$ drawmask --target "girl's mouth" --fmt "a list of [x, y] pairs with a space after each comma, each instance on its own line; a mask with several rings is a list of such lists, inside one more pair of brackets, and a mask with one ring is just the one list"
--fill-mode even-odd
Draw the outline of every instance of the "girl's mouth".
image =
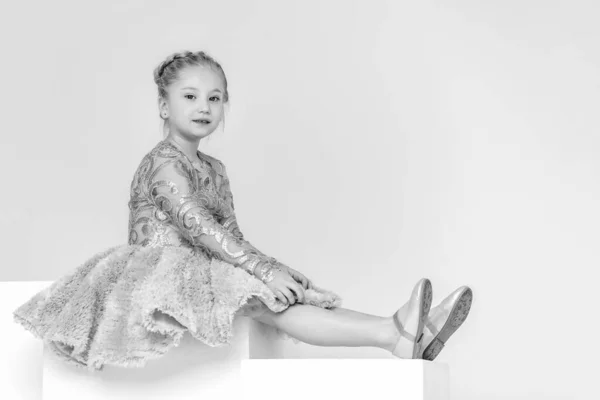
[[209, 124], [212, 122], [209, 120], [203, 119], [199, 119], [201, 120], [193, 120], [193, 122], [200, 124], [205, 124], [203, 125]]

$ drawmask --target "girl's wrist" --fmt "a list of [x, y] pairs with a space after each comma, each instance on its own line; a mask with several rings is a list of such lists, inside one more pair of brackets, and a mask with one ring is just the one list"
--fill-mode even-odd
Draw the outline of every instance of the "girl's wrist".
[[241, 263], [243, 268], [244, 269], [251, 275], [257, 276], [256, 275], [256, 271], [259, 264], [261, 260], [257, 257], [248, 257], [245, 261]]
[[255, 267], [253, 273], [256, 278], [261, 279], [262, 276], [264, 275], [265, 269], [269, 264], [263, 260], [261, 260]]
[[265, 262], [264, 264], [259, 267], [255, 268], [255, 274], [263, 283], [267, 283], [273, 280], [274, 276], [273, 276], [275, 271], [282, 271], [278, 266], [274, 265], [269, 262]]

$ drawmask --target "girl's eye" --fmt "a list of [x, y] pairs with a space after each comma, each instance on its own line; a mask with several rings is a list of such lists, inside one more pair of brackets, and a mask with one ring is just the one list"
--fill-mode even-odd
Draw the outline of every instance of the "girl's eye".
[[[220, 101], [220, 98], [218, 96], [214, 96], [210, 98], [211, 100], [216, 102]], [[187, 94], [189, 95], [184, 95], [185, 98], [190, 99], [190, 96], [195, 98], [195, 96], [191, 94]]]

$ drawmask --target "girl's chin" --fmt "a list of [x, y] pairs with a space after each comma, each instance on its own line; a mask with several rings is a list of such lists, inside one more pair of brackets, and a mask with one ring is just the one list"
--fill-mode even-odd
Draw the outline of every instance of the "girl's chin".
[[211, 124], [203, 125], [195, 124], [197, 125], [193, 126], [192, 132], [200, 132], [204, 133], [204, 134], [213, 132], [216, 128], [216, 127], [212, 122]]
[[212, 131], [208, 132], [208, 131], [206, 132], [193, 132], [191, 135], [193, 138], [200, 139], [210, 136], [212, 133]]
[[194, 127], [186, 132], [190, 133], [188, 134], [198, 137], [203, 137], [208, 135], [212, 133], [216, 128], [211, 124], [207, 126], [200, 126]]
[[211, 135], [214, 130], [207, 130], [203, 131], [197, 130], [188, 130], [182, 132], [180, 131], [179, 135], [190, 140], [199, 140], [208, 136]]

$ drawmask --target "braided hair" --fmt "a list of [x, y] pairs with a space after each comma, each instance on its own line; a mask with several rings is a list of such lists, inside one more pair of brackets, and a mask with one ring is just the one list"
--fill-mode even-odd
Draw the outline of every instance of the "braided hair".
[[207, 66], [212, 68], [216, 71], [220, 73], [223, 80], [224, 87], [223, 102], [227, 103], [229, 99], [227, 87], [227, 80], [224, 72], [220, 64], [204, 51], [193, 52], [189, 51], [182, 51], [171, 54], [154, 69], [154, 81], [158, 87], [158, 95], [163, 98], [167, 98], [167, 93], [166, 88], [174, 81], [178, 78], [178, 72], [182, 69], [188, 66]]

